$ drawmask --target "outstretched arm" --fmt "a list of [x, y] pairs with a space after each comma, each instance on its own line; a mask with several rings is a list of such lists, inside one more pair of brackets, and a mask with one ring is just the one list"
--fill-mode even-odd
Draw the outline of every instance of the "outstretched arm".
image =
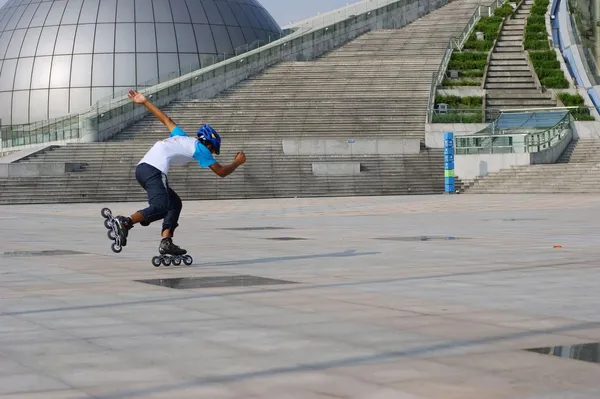
[[142, 104], [166, 126], [171, 133], [176, 126], [173, 120], [157, 107], [148, 100], [144, 95], [140, 93], [135, 90], [130, 90], [128, 94], [130, 100], [137, 104]]
[[218, 163], [215, 163], [210, 166], [211, 170], [216, 174], [221, 177], [226, 177], [234, 171], [240, 166], [246, 162], [246, 158], [244, 152], [239, 152], [236, 156], [234, 160], [231, 164], [223, 166]]

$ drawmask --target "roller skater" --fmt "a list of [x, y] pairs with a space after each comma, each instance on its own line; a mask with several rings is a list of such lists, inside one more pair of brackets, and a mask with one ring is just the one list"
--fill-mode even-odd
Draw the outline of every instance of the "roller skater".
[[[170, 137], [155, 143], [136, 166], [136, 180], [147, 193], [149, 206], [128, 216], [119, 215], [113, 219], [109, 209], [101, 211], [106, 220], [104, 226], [114, 224], [113, 233], [109, 232], [109, 237], [122, 246], [126, 246], [129, 232], [137, 223], [145, 226], [162, 219], [161, 240], [158, 250], [161, 256], [153, 258], [153, 265], [158, 266], [172, 261], [175, 264], [191, 259], [186, 250], [181, 248], [173, 243], [174, 232], [177, 227], [182, 205], [180, 197], [169, 187], [167, 175], [170, 165], [184, 165], [195, 161], [203, 168], [209, 168], [220, 177], [226, 177], [246, 162], [246, 158], [244, 152], [238, 152], [231, 164], [223, 166], [216, 161], [213, 154], [220, 155], [221, 137], [211, 126], [205, 124], [198, 129], [196, 138], [188, 136], [171, 118], [153, 104], [142, 94], [134, 90], [130, 90], [128, 96], [131, 101], [137, 104], [143, 105], [170, 130]], [[120, 252], [119, 244], [116, 249], [113, 243], [113, 251]]]

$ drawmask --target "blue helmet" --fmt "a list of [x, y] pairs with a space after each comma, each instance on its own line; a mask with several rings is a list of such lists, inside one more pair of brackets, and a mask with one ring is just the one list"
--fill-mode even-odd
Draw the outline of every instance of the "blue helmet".
[[212, 144], [216, 154], [219, 155], [220, 151], [221, 139], [219, 135], [210, 125], [204, 124], [197, 132], [198, 139], [202, 140], [209, 144]]

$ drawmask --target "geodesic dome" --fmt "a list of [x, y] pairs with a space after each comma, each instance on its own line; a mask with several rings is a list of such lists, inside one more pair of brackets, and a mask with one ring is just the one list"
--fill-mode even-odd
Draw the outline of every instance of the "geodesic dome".
[[279, 39], [282, 30], [271, 16], [257, 0], [9, 0], [0, 10], [0, 117], [3, 125], [28, 123], [78, 112], [115, 93], [181, 71], [189, 71], [192, 65], [198, 67], [212, 64], [215, 56], [234, 55], [234, 49], [261, 40], [265, 41]]

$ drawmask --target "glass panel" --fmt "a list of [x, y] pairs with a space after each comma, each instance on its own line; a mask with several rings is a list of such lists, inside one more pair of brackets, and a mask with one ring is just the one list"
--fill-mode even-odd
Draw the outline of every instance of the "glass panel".
[[117, 6], [117, 22], [135, 22], [134, 3], [132, 0], [121, 0], [123, 1], [118, 1]]
[[187, 23], [191, 23], [190, 17], [187, 6], [185, 0], [172, 0], [170, 1], [172, 12], [174, 22]]
[[232, 50], [232, 47], [228, 32], [225, 26], [211, 25], [211, 27], [217, 48], [217, 52], [220, 54], [230, 54]]
[[76, 88], [70, 89], [70, 95], [69, 104], [70, 106], [69, 113], [77, 113], [91, 106], [91, 91], [89, 87], [87, 88]]
[[34, 58], [32, 57], [30, 58], [20, 58], [18, 61], [14, 83], [14, 87], [13, 90], [26, 90], [30, 89], [31, 78], [33, 68]]
[[86, 55], [74, 55], [73, 58], [71, 76], [71, 87], [89, 87], [91, 84], [92, 55]]
[[213, 25], [214, 24], [218, 24], [222, 25], [224, 22], [222, 17], [216, 5], [213, 0], [203, 0], [202, 3], [206, 12], [208, 18], [209, 24]]
[[228, 25], [237, 26], [238, 22], [235, 17], [233, 13], [227, 3], [222, 1], [218, 1], [217, 0], [216, 5], [222, 17], [225, 24]]
[[190, 72], [190, 70], [194, 70], [199, 68], [200, 64], [199, 63], [199, 59], [197, 54], [179, 54], [179, 55], [181, 74]]
[[44, 24], [44, 26], [55, 25], [59, 25], [64, 11], [67, 4], [67, 0], [58, 0], [54, 1]]
[[39, 41], [36, 54], [39, 56], [44, 55], [52, 55], [54, 51], [54, 47], [56, 40], [58, 32], [58, 26], [51, 26], [49, 27], [47, 26], [43, 28]]
[[69, 89], [49, 89], [49, 118], [55, 118], [63, 116], [69, 113]]
[[17, 59], [13, 59], [9, 60], [5, 60], [3, 64], [3, 68], [0, 74], [0, 91], [5, 91], [13, 89], [13, 85], [16, 67], [17, 65]]
[[153, 0], [153, 4], [154, 18], [155, 22], [172, 22], [173, 20], [171, 12], [171, 8], [168, 0]]
[[5, 54], [9, 44], [11, 40], [11, 37], [14, 31], [9, 31], [7, 32], [3, 32], [0, 37], [0, 59], [4, 59]]
[[13, 92], [12, 111], [12, 124], [21, 124], [28, 123], [29, 97], [30, 90], [24, 91], [17, 91]]
[[112, 86], [110, 87], [109, 87], [92, 88], [92, 104], [95, 104], [97, 101], [108, 98], [108, 97], [113, 95], [113, 88]]
[[194, 29], [199, 53], [216, 53], [216, 49], [215, 44], [213, 39], [213, 35], [209, 25], [202, 25], [194, 24]]
[[48, 88], [49, 84], [51, 65], [52, 57], [36, 57], [34, 63], [33, 74], [31, 82], [31, 89], [42, 88]]
[[76, 24], [79, 18], [79, 15], [83, 4], [83, 0], [68, 0], [68, 2], [60, 25], [71, 24]]
[[55, 88], [65, 87], [69, 87], [71, 64], [72, 56], [68, 55], [62, 56], [56, 56], [53, 58], [51, 76], [50, 87]]
[[95, 54], [93, 58], [93, 67], [92, 86], [113, 86], [113, 54]]
[[30, 116], [30, 121], [32, 122], [46, 120], [48, 119], [48, 89], [44, 90], [32, 90], [30, 94], [30, 108], [29, 112]]
[[235, 49], [246, 44], [244, 37], [240, 28], [236, 27], [228, 26], [227, 29], [229, 33], [232, 43], [234, 49]]
[[83, 6], [81, 10], [80, 17], [78, 24], [91, 24], [96, 23], [98, 11], [99, 4], [99, 0], [84, 0]]
[[175, 33], [173, 24], [169, 23], [156, 23], [156, 28], [157, 46], [159, 52], [177, 52], [177, 43], [175, 39]]
[[50, 8], [52, 4], [51, 2], [43, 2], [38, 7], [30, 24], [30, 28], [33, 27], [40, 27], [44, 25], [44, 22], [50, 10]]
[[[178, 73], [179, 69], [179, 62], [177, 54], [158, 54], [159, 68], [159, 77], [161, 78], [161, 82], [169, 79], [168, 77], [171, 73], [176, 72]], [[176, 76], [171, 76], [172, 79]]]
[[94, 48], [94, 53], [114, 53], [114, 46], [115, 42], [114, 38], [115, 32], [115, 24], [96, 24], [96, 30]]
[[73, 50], [73, 46], [76, 28], [76, 25], [62, 25], [59, 29], [55, 47], [54, 54], [72, 54]]
[[27, 31], [20, 53], [20, 57], [34, 56], [36, 52], [36, 49], [41, 32], [42, 28], [32, 28]]
[[136, 48], [137, 52], [156, 52], [156, 40], [155, 33], [154, 24], [148, 23], [136, 23]]
[[0, 92], [0, 121], [2, 125], [8, 125], [12, 124], [11, 118], [12, 100], [12, 92]]
[[250, 22], [246, 16], [240, 4], [236, 3], [228, 3], [231, 8], [234, 15], [240, 26], [245, 27], [249, 27], [251, 26]]
[[115, 69], [114, 84], [116, 86], [126, 86], [130, 87], [135, 86], [136, 82], [136, 76], [135, 72], [136, 68], [136, 63], [135, 54], [115, 54], [115, 62], [114, 71]]
[[128, 24], [118, 23], [116, 25], [116, 29], [115, 52], [135, 52], [135, 31], [134, 24], [126, 23]]
[[260, 27], [260, 23], [258, 22], [254, 13], [252, 10], [252, 7], [245, 5], [241, 5], [242, 10], [243, 10], [245, 15], [249, 22], [251, 27]]
[[244, 36], [245, 42], [251, 44], [257, 40], [258, 39], [253, 29], [252, 28], [244, 27], [242, 28], [242, 32]]
[[13, 34], [11, 39], [10, 44], [6, 53], [5, 58], [14, 58], [18, 57], [24, 37], [25, 37], [26, 30], [23, 29], [19, 30], [15, 30]]
[[157, 54], [137, 54], [137, 87], [152, 79], [157, 79]]
[[92, 53], [93, 49], [95, 29], [95, 24], [87, 24], [85, 25], [78, 25], [73, 53], [75, 54], [82, 53]]
[[265, 30], [269, 30], [270, 29], [268, 24], [264, 19], [260, 11], [257, 7], [249, 7], [249, 9], [255, 16], [255, 17], [257, 24], [255, 27], [261, 27]]
[[263, 30], [259, 29], [255, 29], [254, 31], [258, 39], [262, 41], [268, 41], [268, 37], [267, 33]]
[[116, 14], [117, 0], [101, 0], [99, 9], [98, 14], [97, 23], [110, 23], [115, 22], [116, 18]]
[[20, 19], [16, 27], [17, 28], [28, 28], [33, 17], [37, 9], [38, 5], [39, 4], [30, 4], [32, 5], [28, 5]]
[[[190, 52], [195, 53], [198, 51], [196, 45], [196, 41], [194, 35], [194, 31], [191, 24], [176, 24], [175, 26], [177, 38], [177, 44], [179, 52]], [[208, 39], [212, 41], [212, 36]]]
[[16, 9], [4, 9], [4, 11], [0, 10], [0, 31], [4, 31], [13, 14]]
[[200, 23], [207, 24], [208, 20], [201, 2], [197, 0], [186, 0], [187, 6], [189, 10], [189, 14], [191, 17], [193, 23]]
[[26, 6], [22, 6], [17, 8], [12, 16], [8, 22], [8, 23], [5, 28], [5, 30], [8, 30], [15, 29], [21, 17], [25, 11], [26, 10]]
[[137, 23], [142, 22], [154, 22], [153, 9], [151, 0], [135, 0], [135, 17]]

